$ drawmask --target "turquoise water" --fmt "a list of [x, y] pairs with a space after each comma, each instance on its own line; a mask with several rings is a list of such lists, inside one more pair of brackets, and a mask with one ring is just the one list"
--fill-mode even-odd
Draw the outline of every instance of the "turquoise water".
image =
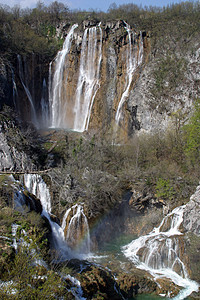
[[[126, 245], [138, 237], [133, 235], [122, 235], [118, 237], [113, 239], [111, 238], [109, 242], [102, 244], [98, 252], [96, 257], [94, 259], [95, 262], [98, 262], [103, 265], [106, 266], [112, 270], [114, 266], [114, 268], [120, 268], [120, 264], [121, 265], [126, 268], [126, 266], [130, 266], [130, 261], [125, 257], [121, 251], [122, 246]], [[143, 295], [138, 295], [133, 298], [129, 298], [128, 300], [161, 300], [168, 299], [170, 298], [158, 296], [150, 294], [141, 294]], [[189, 300], [191, 298], [185, 298], [185, 300]]]
[[165, 299], [167, 298], [159, 296], [153, 295], [139, 295], [136, 297], [128, 300], [156, 300]]
[[99, 251], [102, 252], [104, 252], [108, 254], [119, 254], [121, 251], [121, 247], [128, 244], [129, 243], [133, 240], [139, 237], [135, 235], [122, 235], [118, 237], [110, 240], [109, 242], [105, 243], [101, 246], [100, 247]]
[[[166, 299], [170, 299], [168, 298], [154, 295], [150, 295], [146, 294], [147, 295], [139, 295], [133, 298], [128, 299], [131, 300], [157, 300]], [[189, 300], [192, 298], [185, 298], [185, 300]]]

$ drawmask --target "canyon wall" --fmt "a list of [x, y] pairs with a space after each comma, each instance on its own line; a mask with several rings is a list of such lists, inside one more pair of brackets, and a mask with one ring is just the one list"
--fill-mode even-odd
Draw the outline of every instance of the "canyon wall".
[[[174, 123], [174, 113], [181, 119], [185, 119], [191, 110], [192, 104], [199, 95], [199, 67], [200, 44], [197, 38], [185, 47], [184, 52], [178, 48], [172, 54], [170, 46], [169, 36], [166, 36], [166, 45], [152, 45], [151, 32], [137, 31], [129, 26], [125, 21], [113, 21], [102, 23], [87, 20], [80, 25], [65, 26], [61, 34], [66, 37], [62, 48], [52, 62], [44, 61], [38, 55], [21, 56], [17, 55], [12, 61], [1, 59], [1, 84], [0, 89], [1, 103], [13, 105], [23, 120], [32, 121], [37, 128], [62, 128], [75, 131], [94, 131], [112, 132], [113, 141], [119, 137], [125, 141], [136, 132], [141, 131], [149, 132], [157, 130], [166, 130]], [[181, 45], [184, 49], [184, 39]]]

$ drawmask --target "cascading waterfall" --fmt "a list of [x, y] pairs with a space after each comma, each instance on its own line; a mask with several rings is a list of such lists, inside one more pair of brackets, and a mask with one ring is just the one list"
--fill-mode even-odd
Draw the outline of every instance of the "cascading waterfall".
[[78, 79], [74, 95], [68, 96], [68, 90], [69, 86], [68, 79], [68, 71], [69, 59], [68, 55], [71, 49], [72, 43], [74, 36], [74, 31], [78, 25], [76, 24], [72, 26], [65, 40], [62, 51], [58, 52], [55, 62], [50, 63], [49, 70], [49, 97], [51, 120], [51, 127], [58, 128], [66, 128], [81, 132], [88, 129], [93, 102], [100, 85], [99, 81], [100, 73], [100, 68], [102, 57], [102, 30], [100, 25], [90, 28], [85, 29], [82, 40], [81, 49], [80, 62], [78, 74]]
[[181, 253], [179, 240], [182, 234], [179, 230], [179, 228], [183, 221], [183, 216], [185, 205], [176, 208], [163, 219], [159, 227], [153, 229], [153, 231], [146, 235], [142, 236], [123, 247], [123, 254], [127, 257], [140, 269], [147, 270], [155, 279], [164, 278], [170, 278], [175, 284], [184, 288], [174, 299], [181, 300], [179, 299], [184, 299], [194, 291], [198, 291], [199, 286], [195, 281], [190, 280], [184, 263], [181, 259]]
[[143, 56], [143, 43], [142, 34], [140, 31], [139, 46], [139, 51], [138, 48], [134, 49], [133, 43], [135, 40], [135, 33], [131, 30], [129, 25], [125, 22], [128, 35], [128, 41], [129, 41], [127, 50], [126, 65], [126, 80], [125, 89], [122, 95], [118, 105], [117, 110], [115, 117], [115, 121], [117, 125], [119, 124], [122, 117], [122, 108], [125, 101], [129, 94], [129, 90], [131, 85], [134, 74], [138, 67], [142, 64]]
[[62, 228], [65, 233], [65, 238], [68, 245], [74, 250], [78, 253], [84, 253], [88, 254], [90, 251], [90, 238], [89, 227], [87, 219], [84, 213], [82, 205], [78, 204], [76, 204], [67, 210], [63, 218], [62, 224]]
[[43, 208], [42, 215], [48, 219], [50, 225], [52, 230], [53, 240], [55, 247], [61, 257], [61, 258], [65, 258], [69, 256], [70, 252], [69, 248], [68, 248], [64, 238], [64, 233], [62, 229], [57, 223], [52, 221], [50, 217], [51, 209], [51, 199], [49, 190], [45, 183], [40, 175], [36, 174], [25, 174], [24, 177], [24, 183], [29, 192], [33, 194], [38, 198], [40, 199]]
[[41, 122], [45, 128], [48, 127], [49, 123], [49, 110], [48, 97], [47, 86], [45, 78], [43, 80], [42, 92], [41, 101], [41, 114], [42, 118]]
[[[99, 26], [85, 29], [82, 42], [81, 56], [80, 61], [79, 75], [77, 87], [76, 91], [74, 111], [75, 113], [73, 130], [81, 132], [88, 129], [91, 112], [95, 96], [99, 86], [100, 65], [102, 58], [102, 30], [99, 23]], [[99, 45], [97, 42], [97, 29], [100, 33], [100, 40]]]
[[[29, 192], [33, 194], [40, 199], [43, 208], [42, 215], [46, 217], [48, 220], [52, 229], [53, 239], [56, 249], [60, 254], [61, 257], [64, 258], [71, 256], [75, 256], [84, 254], [88, 254], [90, 251], [90, 239], [88, 222], [83, 210], [83, 206], [76, 204], [71, 208], [67, 210], [63, 218], [62, 225], [61, 227], [55, 222], [52, 221], [50, 216], [51, 210], [51, 199], [49, 190], [47, 186], [40, 175], [36, 174], [24, 174], [24, 183]], [[65, 235], [66, 221], [70, 215], [67, 233]], [[81, 238], [84, 238], [79, 248], [75, 247], [80, 243]]]
[[19, 74], [20, 80], [25, 91], [30, 104], [31, 112], [31, 117], [32, 121], [37, 128], [39, 128], [39, 126], [36, 113], [35, 107], [33, 101], [32, 96], [28, 87], [28, 83], [26, 82], [28, 77], [26, 73], [26, 65], [24, 69], [23, 68], [21, 57], [20, 55], [17, 55], [19, 71]]
[[[65, 127], [64, 121], [65, 117], [65, 112], [62, 105], [63, 89], [62, 91], [63, 85], [63, 83], [64, 69], [65, 69], [67, 65], [68, 55], [71, 48], [71, 44], [73, 39], [74, 30], [79, 26], [76, 24], [74, 24], [68, 34], [63, 45], [63, 49], [60, 51], [58, 53], [55, 60], [55, 71], [53, 75], [52, 72], [52, 63], [50, 63], [49, 72], [49, 78], [50, 82], [49, 87], [49, 96], [51, 119], [51, 127], [57, 128], [61, 127]], [[67, 79], [64, 79], [64, 81], [68, 82], [67, 81]]]
[[37, 174], [25, 174], [24, 177], [24, 182], [26, 187], [29, 191], [31, 193], [37, 197], [39, 199], [40, 199], [43, 209], [44, 210], [48, 213], [51, 213], [51, 201], [49, 189], [47, 187], [41, 176]]

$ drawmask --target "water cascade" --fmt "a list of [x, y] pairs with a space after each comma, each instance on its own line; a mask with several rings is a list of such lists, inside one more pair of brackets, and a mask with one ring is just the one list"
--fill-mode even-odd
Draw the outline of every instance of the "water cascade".
[[45, 78], [43, 80], [42, 92], [41, 99], [41, 120], [42, 118], [41, 122], [45, 128], [48, 127], [49, 123], [49, 110], [48, 97], [47, 86]]
[[156, 280], [160, 278], [168, 278], [177, 285], [185, 288], [174, 298], [178, 300], [184, 299], [194, 291], [198, 291], [198, 284], [190, 279], [189, 278], [186, 267], [182, 259], [183, 255], [181, 255], [181, 238], [182, 234], [179, 229], [179, 228], [183, 221], [183, 216], [185, 205], [176, 208], [163, 219], [159, 227], [153, 229], [153, 231], [146, 235], [142, 236], [123, 247], [123, 254], [127, 257], [140, 269], [147, 270]]
[[[75, 113], [73, 130], [81, 132], [88, 129], [91, 112], [95, 96], [99, 86], [100, 65], [102, 58], [102, 31], [99, 23], [99, 26], [85, 29], [82, 42], [81, 55], [80, 62], [79, 75], [77, 87], [76, 91], [74, 111]], [[97, 30], [99, 30], [100, 37], [99, 40], [99, 45], [97, 42]]]
[[24, 89], [30, 104], [31, 112], [31, 119], [34, 124], [38, 129], [39, 127], [36, 112], [34, 104], [31, 93], [28, 87], [27, 78], [28, 78], [26, 70], [26, 65], [24, 61], [25, 67], [23, 68], [21, 57], [20, 55], [17, 55], [19, 71], [19, 74], [20, 80]]
[[[61, 51], [59, 51], [55, 59], [55, 71], [56, 72], [52, 73], [52, 63], [50, 63], [49, 70], [49, 98], [51, 118], [51, 126], [55, 128], [64, 128], [66, 127], [65, 122], [65, 110], [63, 106], [62, 100], [65, 95], [63, 95], [64, 91], [63, 90], [63, 80], [64, 74], [65, 68], [67, 68], [68, 62], [68, 55], [71, 48], [71, 44], [73, 39], [74, 30], [79, 26], [76, 24], [74, 24], [68, 34], [63, 45], [63, 47]], [[67, 81], [67, 78], [65, 78], [64, 81], [68, 82]]]
[[55, 248], [59, 254], [61, 258], [65, 258], [70, 256], [70, 251], [65, 241], [64, 234], [63, 230], [62, 229], [57, 223], [52, 221], [50, 216], [51, 210], [51, 199], [49, 190], [47, 186], [40, 175], [36, 174], [25, 174], [24, 177], [24, 183], [29, 192], [33, 194], [38, 198], [40, 199], [43, 208], [42, 215], [48, 220], [52, 230], [53, 241]]
[[[52, 221], [50, 216], [51, 212], [51, 199], [49, 190], [46, 184], [43, 180], [41, 176], [37, 174], [24, 174], [24, 183], [29, 192], [33, 194], [40, 199], [43, 208], [42, 215], [47, 218], [52, 229], [53, 241], [56, 249], [60, 254], [64, 258], [71, 256], [75, 256], [83, 254], [88, 254], [90, 251], [90, 238], [88, 222], [83, 210], [82, 206], [77, 204], [67, 210], [63, 218], [62, 225], [61, 227], [55, 222]], [[73, 254], [71, 253], [73, 249]]]
[[[100, 25], [90, 28], [86, 28], [83, 35], [81, 46], [80, 63], [78, 71], [77, 69], [78, 78], [76, 84], [76, 79], [73, 80], [73, 84], [68, 82], [72, 79], [69, 77], [69, 69], [72, 68], [69, 57], [73, 39], [75, 35], [74, 32], [78, 25], [76, 24], [72, 26], [65, 40], [62, 51], [58, 52], [55, 62], [50, 63], [49, 70], [49, 97], [51, 120], [51, 127], [60, 128], [66, 128], [81, 132], [88, 129], [91, 112], [95, 96], [99, 88], [100, 66], [102, 58], [102, 30]], [[71, 93], [70, 91], [72, 84], [74, 89]]]
[[84, 213], [83, 208], [80, 204], [76, 204], [67, 210], [63, 218], [62, 225], [62, 229], [63, 229], [66, 241], [69, 247], [74, 250], [78, 253], [83, 253], [88, 254], [90, 251], [90, 238], [89, 227], [87, 219]]
[[139, 50], [138, 47], [134, 47], [135, 37], [135, 33], [131, 30], [129, 25], [126, 23], [126, 28], [128, 35], [128, 44], [126, 56], [126, 78], [125, 89], [122, 95], [118, 105], [117, 110], [115, 117], [115, 121], [117, 125], [119, 124], [122, 117], [122, 109], [123, 105], [127, 98], [129, 94], [129, 90], [133, 79], [134, 74], [139, 66], [142, 64], [143, 56], [143, 43], [142, 34], [140, 31], [139, 46]]
[[17, 102], [18, 94], [17, 87], [16, 85], [14, 72], [12, 68], [11, 67], [12, 81], [12, 86], [13, 94], [12, 92], [14, 106], [17, 112], [18, 109], [17, 108]]

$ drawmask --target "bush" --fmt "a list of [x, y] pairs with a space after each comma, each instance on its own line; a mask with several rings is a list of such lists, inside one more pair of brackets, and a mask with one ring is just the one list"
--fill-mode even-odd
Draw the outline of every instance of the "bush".
[[160, 178], [157, 180], [156, 187], [156, 194], [157, 198], [159, 198], [167, 200], [172, 200], [174, 196], [175, 192], [173, 188], [170, 184], [170, 181], [168, 180], [162, 179], [164, 178]]

